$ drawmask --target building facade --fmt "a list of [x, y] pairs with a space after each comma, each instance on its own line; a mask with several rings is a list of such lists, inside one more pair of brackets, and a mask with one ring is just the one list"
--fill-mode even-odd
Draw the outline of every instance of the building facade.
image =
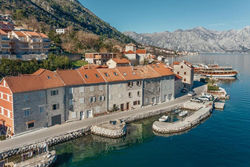
[[148, 105], [154, 105], [172, 100], [174, 97], [174, 75], [169, 68], [162, 64], [154, 64], [156, 65], [139, 66], [135, 67], [131, 66], [125, 66], [114, 68], [100, 68], [97, 66], [85, 66], [75, 70], [58, 70], [54, 72], [41, 69], [32, 74], [23, 75], [14, 77], [4, 77], [0, 83], [0, 125], [7, 127], [12, 134], [19, 134], [28, 131], [51, 126], [69, 121], [80, 120], [86, 119], [108, 113], [108, 111], [123, 111], [136, 109]]
[[0, 29], [0, 55], [4, 55], [8, 54], [8, 56], [11, 52], [11, 47], [10, 42], [11, 42], [8, 36], [8, 34]]
[[86, 60], [89, 64], [104, 65], [105, 65], [107, 61], [113, 58], [116, 58], [117, 56], [116, 54], [112, 53], [85, 53], [85, 62]]
[[191, 63], [190, 63], [186, 61], [181, 61], [183, 62], [174, 62], [173, 65], [173, 69], [174, 73], [182, 77], [182, 81], [184, 86], [184, 88], [189, 90], [192, 89], [193, 85], [194, 75], [194, 69]]

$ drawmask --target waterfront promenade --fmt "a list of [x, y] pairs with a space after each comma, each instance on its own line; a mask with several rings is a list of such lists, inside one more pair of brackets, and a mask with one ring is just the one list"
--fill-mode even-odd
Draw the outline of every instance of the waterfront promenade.
[[[100, 124], [111, 120], [122, 119], [139, 115], [146, 113], [162, 110], [167, 110], [174, 107], [175, 106], [182, 105], [182, 104], [190, 99], [191, 98], [186, 95], [181, 97], [180, 97], [172, 101], [153, 106], [145, 107], [135, 110], [126, 111], [120, 112], [115, 112], [108, 115], [101, 116], [99, 117], [91, 118], [79, 121], [66, 123], [65, 124], [53, 126], [54, 127], [45, 128], [18, 136], [16, 136], [11, 139], [6, 140], [0, 142], [0, 153], [10, 149], [23, 146], [45, 141], [46, 139], [51, 138], [65, 134], [72, 131], [91, 126]], [[202, 86], [194, 89], [198, 93], [196, 94], [200, 94], [204, 91], [205, 87], [206, 86]]]

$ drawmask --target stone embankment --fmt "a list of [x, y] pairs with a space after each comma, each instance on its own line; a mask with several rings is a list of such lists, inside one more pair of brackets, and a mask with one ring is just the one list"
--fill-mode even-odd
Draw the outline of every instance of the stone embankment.
[[173, 123], [160, 122], [158, 121], [154, 122], [152, 127], [155, 132], [160, 133], [166, 134], [177, 133], [182, 132], [188, 130], [197, 125], [203, 120], [210, 116], [213, 106], [211, 105], [204, 108], [200, 109], [190, 116], [186, 118], [182, 121], [178, 121]]
[[25, 167], [23, 166], [28, 167], [48, 167], [50, 166], [55, 162], [56, 158], [56, 152], [54, 151], [49, 152], [44, 154], [39, 155], [36, 157], [20, 163], [16, 164], [15, 167]]
[[66, 134], [62, 134], [62, 135], [51, 138], [47, 138], [45, 141], [19, 147], [13, 148], [4, 152], [0, 153], [0, 160], [2, 160], [10, 157], [16, 155], [20, 155], [24, 153], [26, 153], [31, 150], [45, 150], [47, 146], [52, 146], [61, 143], [78, 138], [85, 135], [88, 135], [90, 131], [90, 127], [89, 127], [81, 129], [77, 130], [76, 130]]
[[122, 137], [126, 135], [127, 129], [126, 123], [119, 120], [115, 121], [111, 121], [107, 123], [99, 124], [101, 125], [96, 125], [91, 127], [91, 133], [97, 135], [110, 138], [118, 138]]

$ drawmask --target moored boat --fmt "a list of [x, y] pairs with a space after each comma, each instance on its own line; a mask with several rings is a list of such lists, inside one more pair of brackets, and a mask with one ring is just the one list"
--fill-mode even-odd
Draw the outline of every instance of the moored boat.
[[159, 121], [162, 122], [166, 122], [167, 121], [169, 117], [164, 115], [160, 118], [159, 117]]
[[179, 116], [182, 117], [186, 116], [188, 113], [188, 111], [181, 111], [183, 112], [179, 113]]

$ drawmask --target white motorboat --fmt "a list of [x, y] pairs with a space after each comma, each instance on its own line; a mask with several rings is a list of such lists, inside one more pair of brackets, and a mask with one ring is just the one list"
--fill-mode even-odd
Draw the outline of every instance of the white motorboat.
[[163, 116], [160, 118], [159, 119], [160, 122], [166, 122], [167, 121], [169, 117], [164, 115], [165, 116]]
[[179, 116], [182, 117], [187, 115], [188, 113], [188, 111], [181, 111], [183, 112], [179, 113]]
[[177, 109], [173, 112], [177, 114], [181, 112], [183, 110]]

